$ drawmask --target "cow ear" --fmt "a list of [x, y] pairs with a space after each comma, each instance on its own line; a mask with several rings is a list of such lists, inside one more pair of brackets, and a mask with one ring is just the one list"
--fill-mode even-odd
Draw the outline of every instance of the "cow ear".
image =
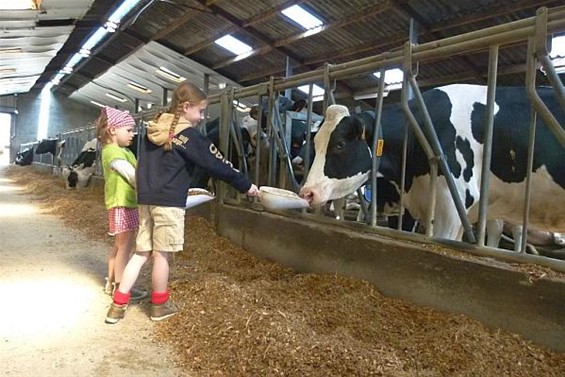
[[365, 122], [359, 117], [354, 117], [354, 122], [353, 122], [356, 139], [361, 139], [365, 140], [365, 131], [366, 127], [365, 126]]

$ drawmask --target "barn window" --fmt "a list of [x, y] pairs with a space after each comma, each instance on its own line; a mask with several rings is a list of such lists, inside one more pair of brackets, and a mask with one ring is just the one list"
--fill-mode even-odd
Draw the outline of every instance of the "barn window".
[[[395, 69], [390, 69], [385, 71], [385, 84], [387, 89], [390, 90], [398, 89], [402, 87], [402, 83], [404, 74], [402, 70], [398, 68], [393, 68]], [[380, 71], [372, 73], [376, 78], [380, 78]]]
[[252, 47], [236, 38], [230, 35], [225, 36], [220, 38], [214, 42], [219, 45], [225, 49], [237, 55], [240, 55], [248, 53], [252, 51]]
[[550, 53], [550, 57], [553, 61], [554, 66], [558, 74], [559, 73], [565, 73], [565, 35], [561, 35], [552, 39], [552, 48]]
[[287, 17], [307, 30], [315, 28], [323, 25], [323, 22], [318, 18], [298, 5], [294, 5], [290, 7], [285, 9], [281, 13]]
[[[312, 94], [312, 98], [313, 102], [323, 100], [325, 92], [323, 88], [315, 84], [313, 85]], [[309, 85], [302, 85], [304, 86], [299, 86], [297, 89], [308, 95], [309, 93]]]

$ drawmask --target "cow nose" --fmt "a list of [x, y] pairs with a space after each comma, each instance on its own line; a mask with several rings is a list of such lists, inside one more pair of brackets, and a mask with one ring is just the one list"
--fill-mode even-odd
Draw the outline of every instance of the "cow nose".
[[306, 200], [311, 204], [314, 198], [314, 194], [312, 190], [302, 188], [299, 193], [299, 196], [302, 198]]

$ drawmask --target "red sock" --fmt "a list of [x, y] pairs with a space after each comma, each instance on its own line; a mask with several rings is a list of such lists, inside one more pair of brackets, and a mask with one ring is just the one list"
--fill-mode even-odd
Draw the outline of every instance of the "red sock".
[[151, 300], [152, 304], [159, 305], [163, 304], [167, 302], [169, 297], [169, 292], [168, 290], [164, 292], [157, 292], [153, 291], [151, 294]]
[[123, 293], [118, 290], [117, 289], [114, 293], [113, 299], [114, 303], [118, 304], [119, 305], [127, 304], [129, 302], [130, 298], [130, 293]]

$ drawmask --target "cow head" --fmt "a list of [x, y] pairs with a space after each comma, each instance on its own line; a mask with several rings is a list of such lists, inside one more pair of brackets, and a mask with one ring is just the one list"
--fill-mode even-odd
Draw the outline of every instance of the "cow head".
[[358, 189], [368, 179], [372, 164], [371, 154], [365, 139], [365, 125], [362, 119], [354, 116], [350, 116], [346, 107], [339, 105], [330, 105], [327, 110], [325, 120], [314, 138], [315, 154], [314, 160], [305, 183], [300, 192], [300, 196], [308, 200], [311, 205], [316, 206], [322, 205], [331, 200], [342, 198]]

